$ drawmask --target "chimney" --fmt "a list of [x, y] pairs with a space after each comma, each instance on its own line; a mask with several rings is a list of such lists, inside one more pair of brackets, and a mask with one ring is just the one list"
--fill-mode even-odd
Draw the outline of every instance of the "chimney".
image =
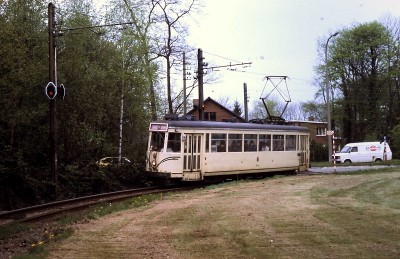
[[308, 121], [314, 121], [314, 119], [315, 121], [314, 116], [309, 116], [308, 119]]
[[193, 107], [198, 107], [199, 105], [199, 99], [193, 99]]

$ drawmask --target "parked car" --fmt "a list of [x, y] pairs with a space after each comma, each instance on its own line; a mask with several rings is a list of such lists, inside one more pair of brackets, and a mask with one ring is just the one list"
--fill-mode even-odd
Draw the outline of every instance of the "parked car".
[[392, 158], [392, 153], [389, 144], [385, 143], [375, 142], [360, 142], [358, 143], [349, 143], [344, 146], [340, 152], [336, 153], [335, 160], [339, 163], [367, 162], [371, 162], [391, 160]]
[[[119, 159], [118, 157], [105, 157], [96, 162], [96, 164], [100, 167], [114, 166], [118, 165]], [[124, 165], [131, 164], [131, 161], [125, 157], [122, 157], [121, 160], [121, 164]]]

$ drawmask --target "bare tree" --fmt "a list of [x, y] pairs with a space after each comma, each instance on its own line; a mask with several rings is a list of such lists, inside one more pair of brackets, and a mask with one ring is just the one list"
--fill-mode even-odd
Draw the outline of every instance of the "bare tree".
[[160, 29], [162, 35], [156, 43], [157, 45], [157, 55], [165, 59], [166, 65], [165, 67], [166, 71], [166, 81], [168, 105], [169, 113], [174, 113], [173, 102], [176, 98], [171, 97], [173, 93], [172, 88], [172, 71], [173, 67], [182, 65], [182, 52], [189, 50], [188, 46], [185, 39], [188, 33], [187, 28], [183, 22], [184, 17], [187, 16], [193, 12], [199, 12], [199, 0], [152, 0], [152, 4], [157, 7], [157, 25]]
[[[149, 88], [150, 92], [151, 108], [151, 113], [154, 120], [157, 115], [157, 99], [154, 80], [156, 71], [160, 74], [165, 73], [168, 105], [168, 112], [173, 113], [177, 111], [182, 104], [178, 105], [174, 112], [173, 103], [178, 100], [182, 99], [182, 90], [174, 97], [172, 78], [173, 69], [182, 65], [182, 53], [190, 49], [186, 43], [185, 38], [187, 35], [187, 28], [183, 22], [184, 17], [199, 12], [201, 5], [199, 0], [153, 0], [149, 1], [139, 0], [123, 0], [130, 13], [130, 17], [134, 28], [132, 32], [143, 51], [143, 59], [146, 63], [146, 72], [151, 80]], [[162, 58], [166, 61], [164, 65], [158, 64], [158, 67], [155, 62], [158, 58]], [[164, 66], [165, 70], [161, 71]]]

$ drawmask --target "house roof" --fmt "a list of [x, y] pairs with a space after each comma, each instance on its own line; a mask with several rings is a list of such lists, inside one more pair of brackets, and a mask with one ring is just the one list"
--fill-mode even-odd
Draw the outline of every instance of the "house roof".
[[[234, 117], [238, 119], [239, 121], [244, 122], [246, 121], [240, 116], [235, 113], [219, 103], [210, 97], [209, 97], [203, 101], [204, 106], [207, 103], [212, 103], [214, 104], [221, 109], [232, 115], [232, 117]], [[188, 112], [187, 114], [194, 114], [197, 110], [198, 112], [198, 107], [196, 104], [193, 109]]]

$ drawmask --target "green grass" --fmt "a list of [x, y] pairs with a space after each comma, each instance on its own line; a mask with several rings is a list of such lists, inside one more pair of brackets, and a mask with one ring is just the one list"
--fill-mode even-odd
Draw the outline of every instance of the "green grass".
[[[400, 254], [400, 172], [373, 171], [334, 175], [295, 177], [277, 177], [254, 181], [231, 182], [198, 190], [184, 197], [178, 195], [177, 199], [193, 198], [215, 190], [217, 190], [212, 198], [218, 202], [195, 203], [191, 206], [177, 209], [159, 222], [148, 221], [149, 226], [172, 230], [165, 241], [185, 258], [347, 258], [398, 258]], [[260, 182], [267, 190], [276, 184], [294, 190], [284, 192], [273, 200], [274, 207], [260, 215], [255, 212], [257, 208], [252, 208], [252, 201], [258, 194], [256, 189], [236, 191], [236, 185], [241, 187]], [[163, 195], [149, 195], [114, 204], [104, 204], [84, 214], [80, 219], [95, 219], [111, 213], [127, 209], [147, 206], [152, 201], [158, 199]], [[223, 201], [230, 202], [245, 200], [249, 210], [227, 210]], [[47, 245], [34, 247], [31, 253], [22, 258], [40, 258], [46, 255]], [[287, 201], [297, 201], [307, 205], [292, 209], [279, 205]], [[65, 222], [76, 222], [78, 218], [71, 218]], [[104, 246], [112, 252], [113, 247]], [[111, 227], [105, 231], [114, 231]]]
[[[293, 198], [309, 199], [316, 207], [312, 209], [307, 208], [293, 211], [284, 211], [280, 217], [272, 217], [267, 215], [263, 222], [257, 221], [254, 225], [240, 221], [234, 215], [219, 208], [204, 206], [177, 211], [175, 215], [168, 219], [168, 225], [174, 225], [178, 231], [174, 234], [173, 246], [188, 258], [268, 258], [272, 257], [305, 258], [337, 257], [344, 258], [348, 257], [369, 258], [394, 258], [400, 256], [400, 177], [393, 177], [393, 174], [383, 174], [375, 171], [359, 176], [367, 178], [363, 182], [347, 188], [327, 187], [316, 186], [308, 192], [292, 192]], [[348, 179], [347, 175], [334, 175], [335, 179]], [[270, 235], [266, 233], [263, 226], [268, 226], [272, 228]], [[235, 199], [234, 192], [229, 198]], [[223, 193], [223, 197], [229, 197]], [[383, 178], [377, 177], [381, 174]]]

